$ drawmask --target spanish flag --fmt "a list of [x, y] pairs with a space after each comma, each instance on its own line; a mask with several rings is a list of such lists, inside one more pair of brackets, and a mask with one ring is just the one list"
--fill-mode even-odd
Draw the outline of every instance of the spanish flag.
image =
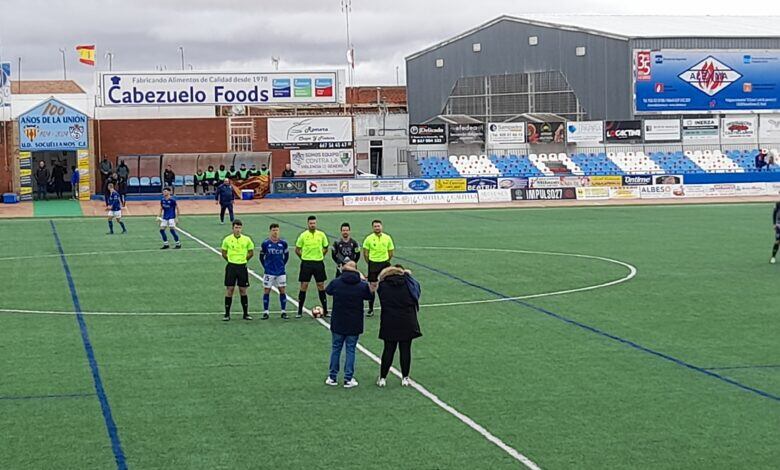
[[79, 61], [84, 64], [92, 66], [95, 66], [95, 45], [80, 45], [75, 47], [79, 55]]

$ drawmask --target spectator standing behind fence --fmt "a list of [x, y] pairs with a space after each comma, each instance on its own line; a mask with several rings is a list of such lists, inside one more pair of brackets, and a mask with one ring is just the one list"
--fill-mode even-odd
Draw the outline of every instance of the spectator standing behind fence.
[[281, 175], [281, 177], [286, 178], [294, 178], [295, 176], [295, 171], [291, 169], [291, 164], [287, 163]]
[[364, 330], [364, 302], [372, 297], [368, 283], [361, 276], [354, 261], [348, 261], [342, 265], [342, 274], [327, 285], [326, 293], [334, 298], [331, 313], [331, 324], [332, 344], [329, 373], [325, 383], [330, 386], [338, 385], [337, 377], [339, 372], [341, 352], [346, 344], [346, 355], [344, 367], [344, 388], [351, 388], [357, 386], [358, 382], [354, 379], [355, 351], [359, 336]]
[[169, 163], [164, 171], [163, 176], [164, 186], [171, 189], [171, 193], [175, 193], [174, 184], [176, 176], [173, 170], [171, 165]]
[[130, 168], [126, 165], [124, 160], [121, 160], [117, 168], [118, 184], [118, 191], [120, 195], [122, 202], [123, 207], [126, 206], [126, 197], [128, 190], [128, 183], [130, 172]]
[[72, 195], [71, 199], [78, 199], [79, 193], [80, 173], [76, 166], [71, 166], [71, 171], [72, 171], [70, 180], [72, 188]]
[[59, 161], [55, 161], [52, 168], [51, 179], [53, 184], [54, 190], [56, 194], [58, 199], [62, 199], [65, 185], [65, 175], [67, 172], [67, 168]]
[[755, 166], [757, 171], [762, 171], [763, 168], [768, 165], [767, 158], [767, 153], [766, 149], [761, 149], [755, 158]]
[[35, 177], [37, 188], [37, 200], [46, 200], [47, 196], [47, 187], [50, 177], [50, 172], [46, 167], [45, 163], [42, 159], [38, 164], [38, 168], [36, 170]]
[[111, 162], [104, 156], [100, 164], [100, 170], [102, 182], [102, 192], [107, 202], [109, 193], [107, 188], [108, 180], [110, 176], [113, 171], [113, 166]]
[[385, 386], [387, 377], [393, 361], [396, 349], [400, 349], [400, 360], [402, 376], [402, 386], [410, 386], [411, 348], [412, 340], [422, 336], [417, 316], [421, 291], [420, 284], [412, 277], [412, 273], [399, 264], [385, 268], [379, 275], [379, 283], [377, 292], [381, 303], [381, 308], [379, 338], [384, 341], [384, 347], [381, 359], [380, 374], [377, 384], [380, 388]]

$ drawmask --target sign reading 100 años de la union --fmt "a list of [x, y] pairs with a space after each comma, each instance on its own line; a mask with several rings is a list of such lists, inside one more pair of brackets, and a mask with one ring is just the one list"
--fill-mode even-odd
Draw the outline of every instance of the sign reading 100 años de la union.
[[67, 150], [88, 149], [88, 120], [86, 115], [55, 99], [51, 98], [19, 116], [19, 146], [21, 151]]

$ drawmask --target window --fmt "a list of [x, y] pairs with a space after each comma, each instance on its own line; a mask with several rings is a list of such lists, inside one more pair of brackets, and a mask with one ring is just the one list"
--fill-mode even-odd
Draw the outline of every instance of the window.
[[435, 64], [436, 67], [439, 68], [443, 68], [444, 64], [444, 59], [436, 59]]
[[476, 53], [480, 52], [481, 50], [481, 43], [473, 43], [472, 46], [472, 51]]
[[538, 36], [529, 36], [528, 40], [528, 44], [531, 46], [535, 46], [538, 45]]
[[585, 56], [586, 54], [586, 47], [584, 46], [577, 46], [575, 50], [575, 55], [579, 57]]

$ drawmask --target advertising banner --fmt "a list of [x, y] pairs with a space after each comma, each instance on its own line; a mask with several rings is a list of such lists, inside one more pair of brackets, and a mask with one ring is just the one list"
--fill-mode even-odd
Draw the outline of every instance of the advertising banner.
[[735, 115], [722, 118], [721, 123], [721, 143], [757, 142], [758, 134], [758, 117], [754, 115]]
[[371, 192], [371, 188], [372, 180], [346, 179], [312, 179], [306, 181], [306, 194], [329, 194], [356, 193], [367, 194]]
[[351, 148], [353, 144], [352, 121], [351, 117], [298, 117], [294, 118], [269, 118], [267, 122], [267, 130], [269, 148], [310, 149], [338, 149]]
[[455, 193], [451, 194], [437, 193], [421, 193], [419, 194], [379, 195], [343, 196], [343, 202], [345, 206], [374, 206], [397, 205], [413, 205], [436, 204], [458, 204], [479, 203], [478, 193]]
[[685, 142], [697, 142], [706, 141], [719, 142], [719, 118], [697, 118], [695, 119], [683, 119], [682, 124], [682, 140]]
[[404, 192], [405, 187], [404, 184], [404, 180], [400, 179], [378, 179], [376, 180], [370, 180], [370, 193], [375, 193]]
[[578, 200], [605, 200], [609, 199], [610, 195], [609, 187], [605, 186], [603, 187], [584, 187], [576, 188], [576, 196]]
[[511, 194], [511, 190], [507, 189], [481, 189], [477, 191], [479, 200], [479, 203], [507, 202], [510, 202], [512, 199]]
[[453, 178], [449, 179], [435, 179], [435, 192], [465, 192], [467, 189], [466, 182], [468, 181], [464, 178]]
[[533, 144], [564, 143], [566, 132], [564, 123], [558, 122], [553, 122], [537, 123], [529, 122], [527, 125], [527, 139], [528, 143]]
[[19, 144], [20, 150], [29, 151], [52, 150], [73, 150], [88, 148], [88, 133], [87, 116], [55, 99], [51, 98], [19, 116]]
[[760, 196], [771, 195], [768, 187], [766, 183], [758, 182], [753, 183], [735, 183], [735, 196]]
[[759, 139], [762, 143], [765, 142], [780, 143], [780, 114], [761, 114], [759, 121]]
[[644, 140], [647, 142], [677, 142], [681, 140], [681, 123], [679, 119], [649, 119], [644, 121], [643, 120], [644, 136]]
[[475, 191], [485, 189], [494, 189], [498, 188], [498, 182], [496, 177], [473, 177], [467, 179], [466, 183], [468, 191]]
[[682, 175], [655, 175], [654, 178], [654, 184], [659, 185], [678, 185], [684, 183], [684, 179]]
[[667, 199], [677, 197], [685, 197], [685, 192], [682, 185], [655, 185], [653, 186], [645, 186], [639, 187], [640, 195], [640, 199]]
[[90, 200], [90, 164], [89, 151], [85, 149], [77, 150], [77, 170], [79, 173], [79, 185], [78, 183], [79, 197], [79, 201], [86, 201]]
[[0, 62], [0, 107], [10, 106], [11, 94], [11, 89], [10, 85], [11, 79], [11, 66], [10, 62]]
[[638, 187], [630, 186], [628, 187], [613, 187], [609, 188], [609, 199], [636, 199], [640, 198], [640, 190]]
[[302, 179], [297, 180], [283, 179], [274, 179], [272, 192], [275, 194], [307, 194], [307, 181]]
[[638, 141], [642, 141], [642, 122], [639, 120], [632, 120], [628, 121], [605, 121], [605, 137], [606, 143], [624, 143]]
[[622, 186], [644, 186], [653, 184], [653, 175], [622, 175]]
[[183, 72], [177, 73], [161, 72], [149, 73], [101, 72], [98, 80], [101, 106], [176, 106], [199, 105], [265, 105], [343, 103], [345, 98], [341, 95], [336, 71], [307, 73], [257, 73]]
[[443, 124], [414, 124], [409, 126], [409, 145], [437, 145], [446, 144], [447, 142], [446, 126]]
[[435, 179], [405, 179], [404, 182], [404, 192], [431, 192], [435, 191]]
[[567, 187], [577, 187], [590, 185], [590, 177], [584, 176], [554, 176], [552, 177], [535, 177], [529, 178], [528, 187], [533, 188], [544, 188]]
[[524, 144], [526, 141], [526, 127], [524, 122], [516, 122], [512, 123], [488, 123], [487, 142], [489, 147], [496, 148], [509, 148]]
[[576, 188], [539, 188], [537, 189], [529, 188], [527, 189], [515, 189], [511, 190], [512, 198], [514, 200], [569, 200], [578, 198]]
[[634, 50], [634, 78], [635, 112], [640, 113], [674, 113], [775, 110], [780, 108], [780, 50], [695, 50], [664, 49], [660, 50]]
[[511, 177], [507, 177], [505, 178], [498, 178], [498, 187], [504, 189], [527, 188], [529, 184], [529, 178]]
[[355, 165], [354, 157], [352, 149], [316, 149], [312, 150], [292, 150], [290, 153], [290, 161], [292, 170], [299, 176], [326, 175], [338, 175], [353, 174]]
[[599, 186], [603, 187], [618, 186], [622, 186], [623, 180], [621, 176], [614, 175], [616, 176], [589, 176], [590, 186]]
[[603, 141], [604, 137], [604, 125], [603, 121], [580, 121], [576, 122], [568, 121], [566, 127], [566, 139], [567, 143], [578, 143], [582, 142], [595, 143], [599, 143]]
[[20, 201], [33, 200], [33, 181], [32, 173], [33, 169], [31, 152], [24, 151], [19, 152], [20, 184]]
[[447, 126], [448, 132], [448, 141], [452, 144], [480, 144], [485, 142], [485, 128], [484, 124], [480, 123], [478, 124], [450, 124]]

